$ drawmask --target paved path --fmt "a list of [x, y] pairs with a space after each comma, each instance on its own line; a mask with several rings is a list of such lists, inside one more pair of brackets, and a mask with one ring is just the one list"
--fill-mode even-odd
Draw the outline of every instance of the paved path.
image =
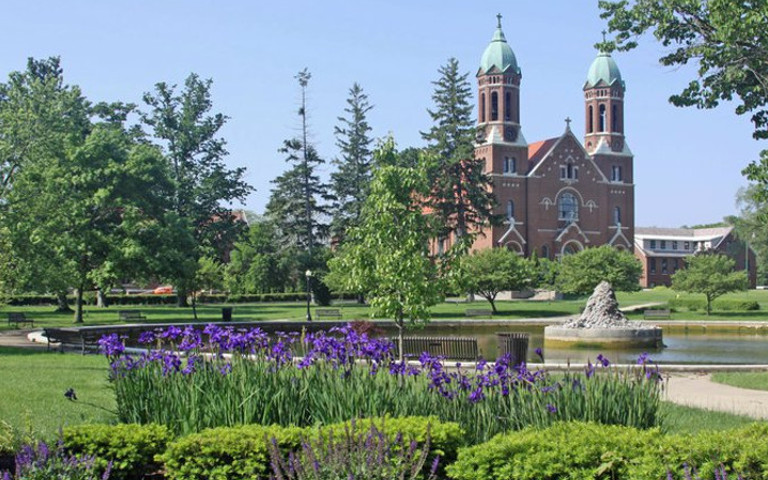
[[666, 395], [667, 399], [677, 404], [750, 416], [761, 419], [768, 419], [768, 391], [750, 390], [712, 382], [710, 374], [702, 373], [672, 373], [669, 379]]

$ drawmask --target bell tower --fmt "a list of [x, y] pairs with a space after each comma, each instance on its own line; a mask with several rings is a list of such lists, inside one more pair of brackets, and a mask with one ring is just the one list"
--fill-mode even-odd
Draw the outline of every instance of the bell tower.
[[507, 42], [501, 26], [501, 14], [497, 14], [497, 27], [489, 44], [483, 54], [480, 67], [477, 73], [478, 89], [478, 124], [481, 134], [485, 141], [497, 140], [516, 144], [520, 136], [520, 92], [521, 72], [512, 49]]
[[617, 65], [609, 53], [601, 51], [591, 65], [583, 88], [585, 103], [585, 137], [584, 146], [588, 153], [592, 154], [599, 150], [619, 153], [625, 150], [624, 127], [624, 102], [625, 86]]

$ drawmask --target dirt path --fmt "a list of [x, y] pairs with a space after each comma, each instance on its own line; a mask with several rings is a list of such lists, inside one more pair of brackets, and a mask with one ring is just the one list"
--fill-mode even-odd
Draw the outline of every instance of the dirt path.
[[759, 419], [768, 419], [768, 391], [751, 390], [734, 387], [712, 382], [709, 374], [685, 373], [672, 373], [669, 379], [668, 388], [666, 395], [667, 399], [677, 404], [750, 416]]

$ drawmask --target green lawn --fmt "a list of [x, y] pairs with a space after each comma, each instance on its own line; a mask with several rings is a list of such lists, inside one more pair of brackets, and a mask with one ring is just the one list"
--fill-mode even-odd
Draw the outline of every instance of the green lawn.
[[[576, 315], [585, 304], [586, 297], [573, 300], [547, 301], [497, 301], [499, 313], [493, 317], [499, 319], [526, 319]], [[105, 309], [88, 306], [85, 310], [84, 320], [86, 325], [106, 325], [119, 323], [117, 311], [121, 309], [140, 309], [148, 318], [148, 323], [189, 322], [193, 320], [192, 309], [169, 306], [114, 306]], [[289, 303], [258, 303], [234, 305], [234, 321], [250, 321], [283, 319], [290, 320], [303, 320], [306, 316], [306, 304], [299, 302]], [[758, 311], [740, 312], [714, 312], [709, 318], [702, 312], [674, 312], [671, 318], [675, 320], [768, 320], [768, 291], [753, 291], [725, 295], [719, 298], [738, 300], [756, 300], [762, 308]], [[35, 319], [35, 327], [67, 326], [72, 324], [72, 314], [55, 313], [52, 306], [17, 307], [0, 307], [0, 331], [10, 328], [4, 321], [6, 311], [20, 311]], [[617, 298], [622, 307], [652, 303], [663, 303], [679, 295], [672, 290], [661, 288], [647, 291], [629, 293], [619, 292]], [[432, 308], [432, 320], [437, 321], [448, 319], [465, 318], [465, 309], [490, 309], [488, 302], [479, 298], [473, 303], [442, 303]], [[340, 309], [343, 320], [370, 319], [369, 307], [352, 303], [337, 303], [332, 306]], [[221, 320], [221, 305], [200, 305], [198, 309], [198, 317], [201, 322]], [[642, 319], [642, 314], [632, 314], [629, 318]], [[682, 298], [690, 296], [681, 293]], [[311, 307], [313, 315], [316, 306]]]
[[[114, 396], [107, 382], [108, 363], [101, 355], [89, 355], [65, 354], [20, 348], [0, 347], [0, 390], [2, 394], [0, 404], [0, 419], [17, 428], [41, 438], [53, 439], [61, 426], [88, 423], [100, 423], [117, 421], [113, 412], [115, 407]], [[74, 388], [78, 401], [68, 401], [63, 394], [69, 388]]]
[[670, 402], [663, 402], [662, 407], [662, 413], [664, 416], [664, 432], [672, 434], [695, 433], [706, 430], [727, 430], [744, 426], [751, 423], [756, 422], [756, 420], [750, 417], [723, 412], [706, 410], [692, 407], [678, 405]]
[[761, 390], [768, 391], [768, 372], [719, 372], [712, 375], [711, 379], [715, 382], [724, 384], [736, 387], [757, 390]]

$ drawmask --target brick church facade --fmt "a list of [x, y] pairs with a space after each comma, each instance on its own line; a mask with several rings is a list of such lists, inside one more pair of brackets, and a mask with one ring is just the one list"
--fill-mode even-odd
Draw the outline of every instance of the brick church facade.
[[582, 143], [571, 130], [568, 118], [562, 135], [528, 144], [525, 138], [520, 114], [521, 72], [514, 54], [503, 34], [500, 17], [491, 42], [484, 52], [477, 75], [478, 95], [478, 142], [475, 149], [475, 157], [484, 160], [486, 172], [492, 179], [492, 189], [498, 201], [498, 212], [506, 219], [502, 225], [484, 228], [473, 245], [474, 249], [504, 247], [529, 257], [534, 251], [538, 256], [552, 259], [590, 247], [608, 244], [620, 249], [634, 250], [634, 204], [633, 157], [625, 141], [624, 120], [624, 102], [625, 86], [615, 62], [608, 53], [600, 53], [591, 65], [583, 89], [586, 132]]

